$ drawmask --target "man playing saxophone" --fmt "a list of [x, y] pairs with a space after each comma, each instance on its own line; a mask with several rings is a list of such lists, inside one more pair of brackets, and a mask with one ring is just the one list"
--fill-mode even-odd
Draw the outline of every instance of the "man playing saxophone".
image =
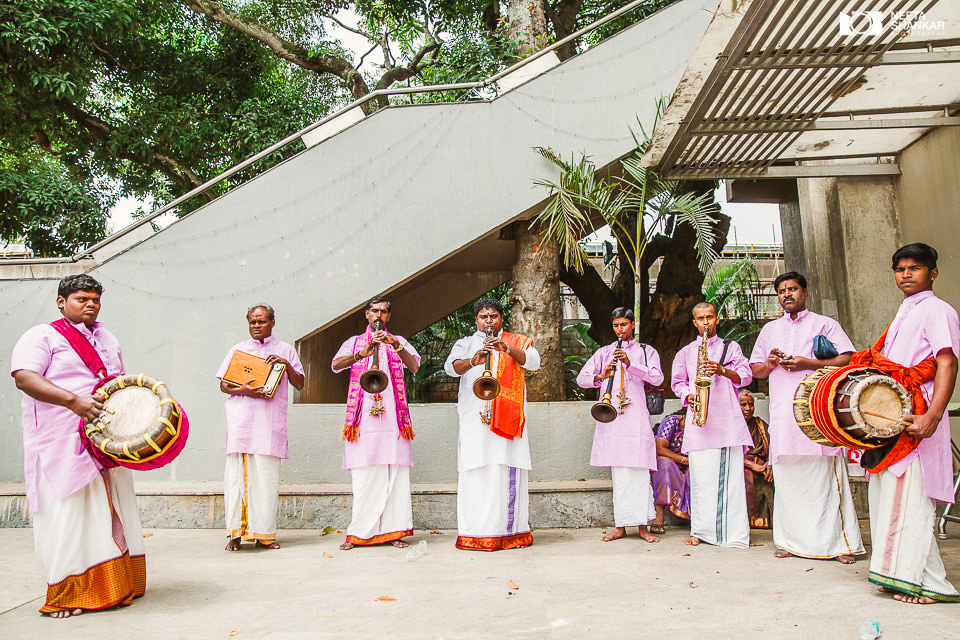
[[693, 308], [693, 323], [700, 337], [679, 351], [673, 361], [671, 383], [674, 392], [688, 408], [682, 452], [689, 458], [691, 534], [684, 543], [697, 546], [701, 542], [722, 546], [745, 548], [750, 544], [743, 467], [743, 453], [753, 446], [749, 430], [739, 406], [738, 389], [748, 385], [752, 379], [751, 369], [738, 344], [733, 341], [722, 340], [717, 335], [717, 311], [713, 304], [702, 302]]

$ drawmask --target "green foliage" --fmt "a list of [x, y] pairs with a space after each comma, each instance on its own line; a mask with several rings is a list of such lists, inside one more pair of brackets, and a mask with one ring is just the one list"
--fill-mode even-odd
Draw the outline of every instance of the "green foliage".
[[[430, 390], [440, 382], [448, 379], [443, 366], [455, 342], [461, 338], [475, 333], [477, 329], [473, 308], [474, 300], [409, 338], [410, 342], [421, 356], [420, 367], [416, 373], [406, 372], [406, 382], [410, 402], [428, 402]], [[504, 309], [504, 326], [509, 321], [511, 304], [509, 298], [513, 288], [511, 281], [497, 287], [481, 297], [492, 297], [499, 300]]]
[[574, 349], [575, 353], [564, 353], [564, 368], [565, 388], [567, 392], [567, 399], [576, 400], [592, 399], [597, 396], [594, 390], [581, 388], [576, 382], [576, 378], [580, 371], [592, 355], [600, 348], [599, 344], [588, 335], [590, 325], [586, 323], [577, 323], [564, 328], [566, 332], [574, 338], [575, 345]]
[[709, 273], [703, 284], [704, 301], [714, 304], [718, 311], [719, 320], [718, 333], [722, 338], [731, 339], [743, 345], [760, 331], [759, 310], [756, 297], [760, 284], [756, 263], [750, 259], [741, 259], [719, 266]]

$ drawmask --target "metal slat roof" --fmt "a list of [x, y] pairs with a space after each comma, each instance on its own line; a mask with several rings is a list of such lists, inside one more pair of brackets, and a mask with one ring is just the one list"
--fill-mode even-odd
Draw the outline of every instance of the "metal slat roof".
[[[932, 126], [952, 126], [960, 124], [953, 114], [960, 109], [960, 47], [960, 0], [753, 0], [749, 2], [723, 1], [695, 54], [656, 132], [643, 162], [674, 178], [749, 178], [766, 176], [771, 165], [819, 159], [878, 157], [896, 154]], [[769, 172], [782, 176], [791, 172], [781, 169]], [[807, 168], [796, 175], [811, 175], [816, 172]], [[890, 173], [890, 166], [877, 170]]]

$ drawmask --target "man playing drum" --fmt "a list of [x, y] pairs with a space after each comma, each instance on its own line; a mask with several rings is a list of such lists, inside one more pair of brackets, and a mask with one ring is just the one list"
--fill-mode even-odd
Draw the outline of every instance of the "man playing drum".
[[[808, 298], [806, 278], [797, 272], [787, 272], [773, 281], [784, 316], [765, 325], [758, 336], [750, 361], [754, 377], [769, 378], [770, 400], [769, 457], [774, 479], [773, 539], [777, 549], [774, 554], [778, 559], [793, 555], [807, 558], [834, 559], [846, 564], [855, 563], [855, 554], [864, 553], [857, 516], [850, 489], [844, 449], [815, 444], [802, 432], [794, 416], [793, 403], [797, 387], [809, 371], [828, 366], [845, 366], [855, 348], [836, 320], [810, 311], [805, 306]], [[815, 355], [815, 340], [822, 336], [833, 345], [835, 353]]]
[[11, 372], [22, 393], [26, 494], [32, 516], [36, 552], [45, 569], [48, 585], [45, 604], [39, 611], [59, 618], [127, 604], [145, 593], [146, 572], [143, 537], [131, 470], [121, 467], [103, 469], [85, 449], [79, 430], [80, 419], [97, 420], [105, 408], [93, 390], [99, 378], [82, 356], [104, 375], [115, 375], [124, 371], [119, 341], [97, 320], [101, 307], [102, 285], [87, 274], [68, 276], [59, 283], [57, 304], [64, 319], [30, 328], [13, 347]]
[[[540, 355], [526, 336], [502, 332], [503, 312], [501, 304], [493, 298], [482, 298], [473, 305], [477, 332], [456, 342], [445, 363], [447, 375], [460, 378], [458, 401], [459, 427], [458, 448], [458, 468], [459, 472], [457, 510], [459, 534], [456, 545], [459, 549], [491, 551], [529, 546], [532, 542], [529, 521], [528, 473], [531, 468], [529, 445], [525, 428], [526, 396], [523, 370], [534, 371], [540, 367]], [[500, 394], [493, 400], [481, 400], [473, 391], [474, 382], [483, 375], [488, 357], [491, 370], [501, 385]]]
[[[368, 325], [366, 333], [346, 339], [333, 359], [332, 368], [335, 373], [350, 368], [345, 426], [343, 432], [344, 448], [342, 468], [351, 472], [353, 495], [352, 518], [342, 550], [352, 549], [356, 545], [371, 545], [389, 542], [400, 549], [408, 545], [402, 538], [413, 533], [409, 470], [412, 465], [411, 441], [414, 437], [407, 400], [403, 368], [415, 372], [419, 369], [420, 357], [412, 345], [403, 338], [389, 333], [386, 328], [391, 316], [390, 302], [378, 296], [368, 302], [364, 312]], [[363, 374], [371, 368], [375, 352], [378, 367], [384, 374], [385, 388], [372, 394], [362, 387]]]
[[[873, 539], [869, 578], [881, 592], [895, 592], [894, 598], [903, 602], [928, 604], [940, 601], [960, 602], [957, 589], [948, 581], [934, 533], [935, 504], [954, 502], [949, 420], [946, 408], [955, 386], [960, 350], [960, 324], [956, 310], [933, 293], [932, 286], [938, 275], [936, 250], [924, 243], [913, 243], [900, 248], [893, 254], [892, 263], [896, 284], [905, 296], [900, 308], [885, 333], [869, 351], [856, 353], [853, 360], [855, 364], [870, 364], [901, 380], [914, 395], [914, 415], [904, 416], [904, 422], [912, 422], [899, 437], [907, 446], [869, 450], [864, 453], [862, 465], [872, 470], [869, 485], [870, 526]], [[909, 450], [901, 458], [896, 449]]]
[[590, 461], [591, 466], [610, 467], [613, 486], [613, 498], [615, 529], [600, 539], [605, 542], [626, 536], [626, 527], [638, 527], [640, 537], [649, 542], [658, 542], [659, 538], [649, 533], [647, 526], [656, 516], [650, 472], [657, 469], [655, 443], [646, 402], [645, 383], [659, 385], [663, 380], [659, 355], [655, 349], [633, 340], [635, 324], [633, 311], [622, 306], [612, 312], [613, 329], [619, 342], [601, 348], [588, 360], [577, 377], [577, 383], [583, 388], [597, 388], [608, 384], [607, 380], [613, 377], [613, 389], [617, 394], [612, 403], [618, 413], [612, 422], [597, 422]]
[[[682, 451], [689, 459], [691, 535], [684, 542], [690, 546], [705, 542], [715, 545], [745, 548], [750, 544], [744, 477], [744, 452], [754, 446], [738, 400], [738, 388], [748, 385], [752, 379], [748, 363], [737, 342], [721, 340], [717, 335], [717, 313], [714, 304], [703, 302], [693, 308], [693, 323], [701, 337], [681, 349], [673, 360], [671, 388], [688, 408]], [[691, 407], [695, 397], [699, 355], [705, 339], [709, 358], [701, 364], [703, 371], [711, 380], [706, 422], [700, 427], [694, 422], [695, 414]]]
[[[258, 304], [250, 309], [246, 315], [250, 338], [230, 348], [217, 374], [221, 391], [229, 396], [225, 403], [227, 427], [226, 460], [224, 487], [225, 521], [229, 540], [225, 548], [228, 552], [239, 550], [242, 538], [256, 543], [258, 547], [277, 549], [276, 529], [280, 468], [280, 460], [289, 458], [287, 434], [288, 382], [299, 390], [305, 385], [303, 368], [294, 347], [274, 337], [275, 310], [267, 304]], [[272, 397], [265, 393], [262, 387], [251, 386], [252, 380], [237, 384], [223, 380], [235, 350], [265, 359], [267, 364], [285, 364], [285, 372]]]

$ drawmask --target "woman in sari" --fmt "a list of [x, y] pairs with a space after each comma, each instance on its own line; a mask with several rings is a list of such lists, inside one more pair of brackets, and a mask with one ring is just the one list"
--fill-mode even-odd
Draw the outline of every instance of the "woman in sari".
[[650, 532], [656, 534], [664, 534], [664, 518], [666, 509], [679, 518], [690, 520], [690, 482], [688, 472], [689, 459], [681, 451], [683, 439], [686, 408], [682, 409], [665, 417], [657, 427], [656, 436], [657, 468], [652, 474], [656, 512], [655, 520], [649, 527]]
[[744, 468], [747, 499], [748, 515], [751, 528], [767, 529], [771, 528], [774, 491], [772, 467], [768, 464], [769, 446], [768, 425], [760, 418], [754, 415], [755, 406], [754, 397], [745, 389], [741, 389], [739, 396], [741, 410], [749, 428], [754, 446], [744, 454]]

